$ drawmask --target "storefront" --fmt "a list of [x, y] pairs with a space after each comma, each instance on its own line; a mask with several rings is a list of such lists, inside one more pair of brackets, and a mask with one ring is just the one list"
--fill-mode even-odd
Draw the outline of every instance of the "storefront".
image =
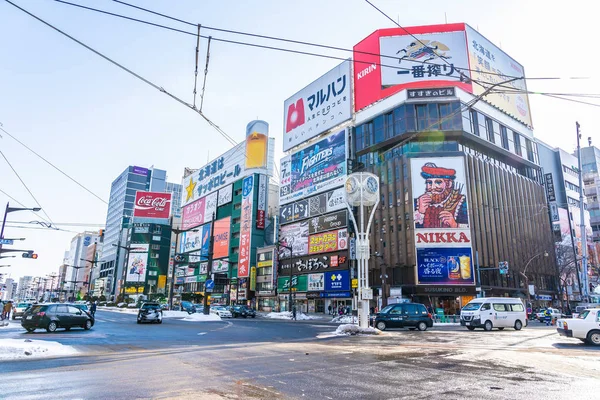
[[462, 307], [477, 296], [476, 287], [471, 285], [467, 286], [456, 286], [421, 285], [417, 286], [402, 287], [403, 292], [410, 301], [424, 304], [427, 308], [431, 307], [435, 314], [452, 315], [459, 315]]

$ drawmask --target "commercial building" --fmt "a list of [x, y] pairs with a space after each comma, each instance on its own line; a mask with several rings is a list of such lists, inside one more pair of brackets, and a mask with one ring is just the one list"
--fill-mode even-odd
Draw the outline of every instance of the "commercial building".
[[[460, 23], [442, 25], [377, 30], [354, 47], [354, 80], [355, 126], [351, 134], [350, 158], [354, 159], [353, 170], [363, 169], [378, 174], [381, 185], [381, 201], [375, 215], [371, 236], [370, 282], [378, 291], [376, 307], [401, 298], [425, 303], [450, 314], [457, 314], [462, 306], [476, 294], [479, 282], [485, 295], [529, 297], [528, 285], [533, 285], [540, 301], [551, 301], [557, 298], [554, 242], [548, 217], [536, 142], [533, 133], [523, 67], [468, 25]], [[502, 267], [508, 265], [508, 275]]]
[[2, 282], [1, 282], [4, 278], [0, 277], [0, 298], [4, 301], [9, 300], [13, 300], [17, 292], [17, 288], [18, 284], [11, 278], [7, 278]]
[[[559, 148], [554, 148], [538, 140], [538, 147], [540, 159], [540, 164], [543, 169], [549, 216], [554, 234], [555, 246], [557, 261], [557, 272], [562, 289], [564, 302], [581, 301], [584, 281], [579, 260], [582, 254], [581, 239], [581, 212], [579, 178], [577, 157]], [[588, 246], [590, 258], [595, 259], [592, 241], [592, 232], [588, 203], [584, 198], [584, 215]]]
[[70, 293], [70, 297], [74, 299], [78, 297], [81, 298], [87, 293], [90, 283], [90, 268], [88, 268], [86, 260], [88, 256], [88, 251], [89, 247], [96, 248], [99, 240], [99, 232], [85, 231], [74, 236], [71, 242], [67, 257], [64, 283], [63, 288]]
[[32, 286], [33, 280], [33, 276], [24, 276], [19, 279], [17, 293], [16, 298], [21, 301], [24, 301], [29, 299], [33, 299], [35, 294]]
[[598, 197], [600, 194], [600, 150], [596, 147], [592, 146], [591, 138], [588, 138], [588, 147], [581, 147], [581, 160], [584, 188], [585, 194], [587, 198], [590, 221], [592, 232], [591, 238], [593, 243], [589, 244], [588, 260], [590, 288], [593, 288], [596, 295], [600, 294], [600, 289], [597, 288], [600, 286], [600, 204]]
[[[183, 187], [181, 229], [185, 231], [179, 235], [177, 241], [178, 252], [182, 254], [183, 261], [176, 264], [175, 292], [180, 296], [210, 295], [212, 303], [224, 304], [253, 302], [256, 282], [256, 261], [257, 248], [265, 246], [265, 229], [268, 225], [269, 179], [273, 174], [274, 156], [274, 139], [268, 137], [268, 125], [263, 121], [253, 121], [247, 125], [246, 140], [199, 169], [189, 170], [183, 180]], [[205, 285], [207, 280], [214, 282], [214, 288], [207, 291]]]
[[128, 239], [128, 229], [131, 228], [136, 192], [141, 191], [166, 192], [171, 189], [174, 193], [181, 192], [180, 185], [167, 182], [166, 171], [153, 168], [149, 169], [137, 166], [129, 166], [112, 182], [106, 222], [106, 227], [102, 249], [102, 258], [97, 279], [102, 279], [95, 286], [104, 284], [104, 289], [98, 288], [106, 295], [114, 297], [115, 293], [118, 293], [118, 282], [123, 273], [123, 267], [126, 253], [120, 246], [124, 246]]
[[[284, 131], [283, 150], [288, 153], [281, 161], [280, 203], [279, 216], [280, 225], [279, 240], [279, 255], [276, 248], [260, 254], [258, 261], [260, 278], [265, 295], [260, 305], [264, 308], [290, 310], [290, 290], [293, 303], [300, 312], [324, 312], [330, 308], [347, 307], [352, 305], [351, 277], [352, 273], [349, 250], [351, 240], [343, 186], [347, 176], [347, 165], [350, 136], [349, 126], [352, 115], [352, 92], [351, 61], [345, 61], [284, 101]], [[270, 269], [274, 275], [272, 292], [276, 291], [278, 297], [274, 299], [267, 289]], [[276, 268], [271, 268], [272, 260], [276, 260]]]

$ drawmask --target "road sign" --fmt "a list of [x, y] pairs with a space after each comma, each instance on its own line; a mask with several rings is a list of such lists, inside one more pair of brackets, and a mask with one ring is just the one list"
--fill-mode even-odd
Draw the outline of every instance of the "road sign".
[[215, 284], [214, 280], [210, 279], [207, 279], [205, 283], [205, 287], [207, 292], [212, 292], [214, 288]]
[[373, 290], [370, 288], [363, 288], [362, 291], [362, 297], [361, 295], [362, 300], [372, 300], [373, 298]]
[[14, 244], [14, 240], [10, 239], [0, 239], [0, 244], [3, 245], [12, 245]]

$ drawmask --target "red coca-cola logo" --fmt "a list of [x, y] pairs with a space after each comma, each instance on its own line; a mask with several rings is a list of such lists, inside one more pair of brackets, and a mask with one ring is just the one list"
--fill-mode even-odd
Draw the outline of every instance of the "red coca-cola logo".
[[168, 193], [142, 192], [137, 192], [136, 197], [134, 215], [136, 217], [159, 218], [169, 218], [171, 198], [172, 194]]

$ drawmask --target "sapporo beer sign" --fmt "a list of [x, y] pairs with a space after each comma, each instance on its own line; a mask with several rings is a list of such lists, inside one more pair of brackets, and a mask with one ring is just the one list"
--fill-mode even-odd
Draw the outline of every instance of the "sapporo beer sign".
[[147, 218], [155, 218], [168, 219], [170, 215], [172, 193], [153, 192], [137, 191], [135, 200], [134, 217]]

